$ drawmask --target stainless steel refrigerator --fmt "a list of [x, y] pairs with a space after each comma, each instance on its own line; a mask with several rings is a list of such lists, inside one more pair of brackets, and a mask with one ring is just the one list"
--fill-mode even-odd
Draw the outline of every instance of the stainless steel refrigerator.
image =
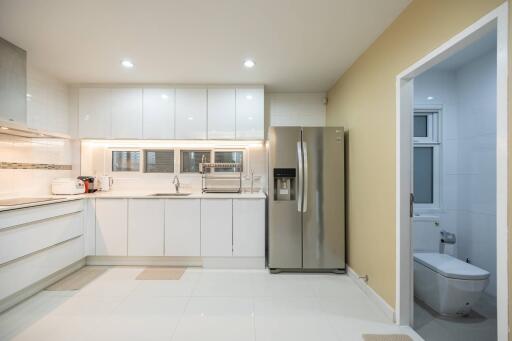
[[300, 271], [324, 271], [345, 272], [345, 219], [344, 188], [344, 127], [270, 127], [268, 136], [269, 170], [269, 197], [268, 264], [271, 273], [285, 270]]

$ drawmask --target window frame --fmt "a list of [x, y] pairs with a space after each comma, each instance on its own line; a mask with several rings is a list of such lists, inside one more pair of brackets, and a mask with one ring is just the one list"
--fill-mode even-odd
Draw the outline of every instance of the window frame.
[[[414, 148], [432, 148], [433, 152], [433, 186], [433, 203], [413, 203], [414, 210], [431, 211], [438, 211], [441, 207], [441, 197], [440, 193], [441, 187], [441, 155], [442, 151], [441, 138], [441, 115], [442, 107], [419, 107], [414, 109], [413, 114], [413, 118], [417, 116], [427, 116], [427, 137], [414, 137], [414, 119], [412, 124], [413, 140], [412, 157], [411, 166], [414, 167]], [[414, 168], [412, 174], [412, 182], [411, 186], [414, 192]]]
[[[212, 154], [211, 158], [215, 163], [215, 157], [216, 153], [221, 152], [241, 152], [242, 154], [242, 167], [241, 172], [245, 174], [246, 166], [246, 150], [242, 148], [232, 148], [226, 149], [218, 148], [212, 150]], [[223, 171], [218, 172], [215, 170], [216, 171], [214, 172], [228, 174], [233, 172], [221, 172]]]
[[[109, 155], [110, 172], [120, 174], [120, 173], [129, 174], [140, 173], [142, 168], [143, 160], [142, 161], [143, 156], [143, 152], [139, 149], [131, 148], [114, 148], [116, 149], [112, 149], [106, 154]], [[137, 170], [127, 171], [124, 170], [120, 171], [114, 170], [114, 159], [113, 154], [116, 152], [138, 152], [139, 154], [139, 166]]]
[[213, 149], [189, 148], [183, 148], [179, 149], [179, 174], [194, 175], [199, 175], [200, 177], [201, 173], [199, 171], [195, 172], [187, 172], [183, 170], [183, 152], [208, 152], [210, 155], [210, 161], [208, 162], [211, 162], [213, 155]]
[[[177, 149], [173, 148], [148, 148], [146, 149], [141, 149], [142, 157], [141, 173], [146, 174], [176, 174], [176, 153]], [[147, 169], [146, 157], [147, 152], [160, 152], [162, 151], [166, 151], [174, 153], [172, 157], [173, 161], [173, 167], [172, 172], [148, 172]]]

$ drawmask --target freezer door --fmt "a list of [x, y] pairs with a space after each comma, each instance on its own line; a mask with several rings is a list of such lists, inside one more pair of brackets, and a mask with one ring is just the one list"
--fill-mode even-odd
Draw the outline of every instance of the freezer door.
[[303, 269], [345, 269], [345, 234], [344, 171], [344, 132], [342, 127], [328, 127], [326, 128], [303, 128], [304, 185], [303, 220]]
[[302, 230], [300, 193], [299, 192], [301, 185], [299, 175], [299, 158], [301, 151], [301, 129], [293, 127], [270, 127], [269, 132], [269, 143], [268, 147], [269, 155], [269, 220], [268, 243], [269, 269], [297, 269], [302, 267]]

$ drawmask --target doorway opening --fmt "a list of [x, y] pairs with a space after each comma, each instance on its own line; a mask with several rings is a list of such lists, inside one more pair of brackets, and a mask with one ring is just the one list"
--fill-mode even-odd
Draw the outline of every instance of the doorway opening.
[[468, 338], [486, 340], [506, 340], [508, 336], [507, 213], [507, 53], [508, 5], [506, 2], [397, 76], [397, 287], [396, 318], [398, 323], [411, 326], [426, 339], [445, 340], [464, 340]]

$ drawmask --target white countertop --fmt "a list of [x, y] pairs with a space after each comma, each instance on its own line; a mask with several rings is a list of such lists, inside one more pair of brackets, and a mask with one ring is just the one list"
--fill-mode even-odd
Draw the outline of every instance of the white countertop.
[[192, 193], [186, 196], [152, 196], [152, 194], [159, 193], [168, 193], [164, 191], [155, 191], [139, 190], [137, 191], [121, 191], [97, 192], [88, 194], [66, 195], [56, 195], [40, 196], [54, 198], [55, 200], [30, 203], [10, 206], [0, 206], [0, 212], [24, 208], [51, 204], [69, 201], [93, 198], [123, 198], [166, 199], [170, 198], [175, 199], [266, 199], [266, 194], [262, 192], [252, 193], [248, 192], [238, 193]]

